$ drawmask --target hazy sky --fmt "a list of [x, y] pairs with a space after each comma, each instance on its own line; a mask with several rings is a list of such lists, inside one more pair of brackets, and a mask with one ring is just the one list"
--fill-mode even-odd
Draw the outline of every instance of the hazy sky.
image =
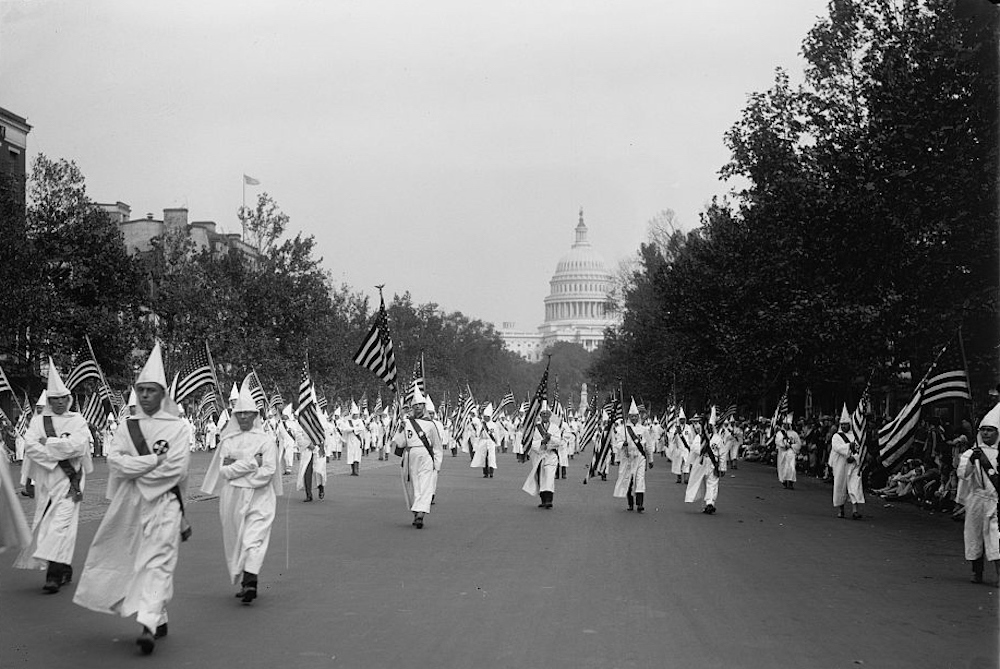
[[647, 220], [671, 207], [685, 228], [695, 227], [707, 200], [728, 190], [716, 175], [728, 157], [722, 135], [739, 116], [749, 93], [768, 88], [778, 65], [800, 78], [800, 44], [827, 0], [603, 1], [261, 1], [0, 0], [0, 106], [29, 119], [29, 160], [38, 153], [75, 160], [86, 176], [89, 196], [98, 202], [126, 201], [136, 218], [171, 207], [188, 206], [190, 220], [211, 220], [235, 232], [244, 172], [262, 181], [259, 188], [247, 187], [247, 202], [265, 189], [291, 217], [290, 233], [312, 233], [334, 278], [375, 296], [374, 283], [386, 283], [388, 294], [410, 290], [415, 299], [497, 323], [514, 320], [519, 328], [533, 329], [542, 322], [549, 281], [559, 257], [569, 249], [581, 205], [593, 245], [612, 266], [634, 253], [645, 236]]

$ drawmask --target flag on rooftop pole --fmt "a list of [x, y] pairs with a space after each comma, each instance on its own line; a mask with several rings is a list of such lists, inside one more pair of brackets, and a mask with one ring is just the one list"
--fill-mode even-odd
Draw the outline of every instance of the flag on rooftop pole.
[[397, 392], [397, 372], [387, 315], [382, 294], [383, 285], [379, 285], [380, 299], [380, 306], [374, 324], [353, 358], [355, 363], [372, 371], [385, 382], [393, 392]]
[[540, 412], [543, 403], [547, 398], [547, 387], [549, 372], [551, 361], [551, 355], [549, 355], [546, 367], [534, 394], [531, 399], [530, 404], [520, 427], [522, 434], [522, 445], [527, 449], [531, 442], [532, 438], [532, 427], [536, 421]]

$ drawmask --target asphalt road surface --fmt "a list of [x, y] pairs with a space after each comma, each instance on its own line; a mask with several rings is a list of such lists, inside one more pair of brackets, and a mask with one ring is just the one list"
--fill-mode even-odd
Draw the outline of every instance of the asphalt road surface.
[[[572, 461], [569, 480], [558, 480], [554, 508], [546, 511], [520, 489], [527, 467], [502, 453], [495, 479], [484, 479], [463, 454], [445, 459], [436, 503], [422, 530], [414, 529], [400, 489], [398, 460], [364, 459], [360, 477], [348, 477], [346, 465], [331, 462], [326, 500], [305, 503], [288, 476], [260, 581], [260, 598], [248, 607], [235, 598], [224, 567], [217, 499], [195, 495], [187, 510], [196, 534], [182, 548], [169, 615], [170, 633], [149, 657], [139, 656], [134, 640], [140, 628], [135, 621], [91, 612], [71, 604], [74, 583], [55, 595], [42, 594], [43, 573], [12, 570], [13, 553], [0, 557], [0, 668], [34, 667], [83, 669], [131, 666], [333, 668], [684, 668], [819, 667], [994, 668], [998, 657], [998, 588], [971, 584], [962, 548], [962, 526], [943, 515], [930, 515], [912, 506], [869, 499], [862, 521], [836, 519], [827, 482], [801, 478], [794, 492], [782, 489], [772, 469], [746, 462], [722, 482], [716, 516], [701, 514], [701, 504], [688, 504], [663, 459], [647, 475], [646, 514], [626, 512], [624, 501], [612, 498], [612, 481], [582, 484], [584, 463]], [[85, 502], [74, 563], [78, 574], [102, 513], [106, 465], [99, 460]], [[199, 486], [210, 455], [200, 452], [192, 457], [192, 491]]]

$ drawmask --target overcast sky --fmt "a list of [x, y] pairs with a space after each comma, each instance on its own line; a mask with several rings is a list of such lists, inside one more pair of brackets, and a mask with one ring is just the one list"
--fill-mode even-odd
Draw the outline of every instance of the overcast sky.
[[826, 6], [826, 0], [606, 1], [272, 1], [0, 0], [0, 105], [30, 121], [29, 160], [38, 153], [77, 161], [87, 180], [89, 197], [99, 202], [126, 201], [136, 218], [171, 207], [188, 206], [190, 220], [213, 220], [229, 231], [237, 231], [244, 173], [261, 180], [260, 188], [247, 187], [247, 203], [265, 189], [291, 217], [290, 233], [313, 234], [333, 278], [376, 296], [373, 284], [386, 283], [388, 294], [410, 290], [415, 299], [496, 323], [514, 320], [519, 328], [533, 329], [544, 320], [543, 301], [558, 259], [570, 246], [581, 206], [595, 247], [612, 267], [637, 251], [649, 219], [669, 207], [690, 230], [709, 199], [729, 189], [716, 175], [729, 156], [722, 141], [752, 92], [768, 88], [778, 65], [801, 77], [801, 41]]

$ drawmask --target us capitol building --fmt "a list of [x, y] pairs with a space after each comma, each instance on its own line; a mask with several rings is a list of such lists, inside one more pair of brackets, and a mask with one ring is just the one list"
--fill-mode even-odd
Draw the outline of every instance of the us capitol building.
[[609, 303], [613, 277], [602, 256], [593, 249], [587, 237], [582, 208], [575, 231], [575, 240], [570, 250], [559, 259], [550, 283], [550, 293], [545, 299], [545, 322], [534, 332], [516, 331], [513, 323], [505, 323], [499, 332], [508, 349], [533, 362], [541, 359], [545, 350], [558, 341], [576, 342], [589, 351], [594, 351], [603, 341], [605, 328], [617, 325], [620, 319]]

